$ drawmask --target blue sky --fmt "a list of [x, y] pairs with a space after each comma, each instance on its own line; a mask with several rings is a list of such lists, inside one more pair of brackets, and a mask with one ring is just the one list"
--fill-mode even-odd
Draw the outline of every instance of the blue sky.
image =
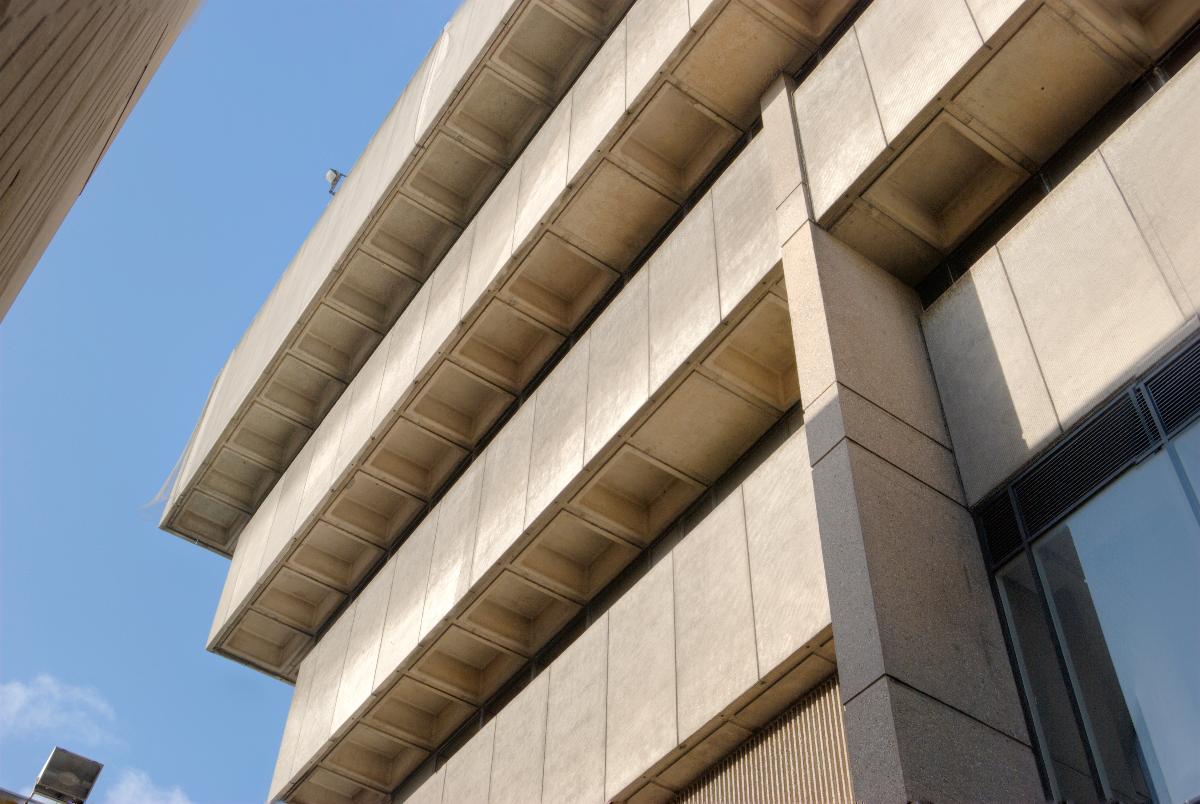
[[328, 166], [348, 170], [453, 11], [458, 0], [208, 0], [180, 37], [0, 327], [0, 787], [25, 790], [55, 743], [105, 762], [95, 804], [260, 802], [265, 799], [291, 688], [203, 650], [228, 562], [156, 529], [159, 509], [147, 509], [186, 443], [213, 377], [328, 200], [322, 175]]

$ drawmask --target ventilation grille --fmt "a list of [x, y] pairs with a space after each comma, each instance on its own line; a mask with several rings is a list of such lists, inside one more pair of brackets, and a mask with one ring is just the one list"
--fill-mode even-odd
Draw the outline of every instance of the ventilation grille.
[[1197, 337], [1079, 426], [1027, 470], [976, 509], [981, 537], [991, 565], [995, 569], [1021, 547], [1023, 540], [1038, 537], [1126, 469], [1200, 418], [1200, 337]]
[[1016, 515], [1007, 493], [1003, 494], [982, 506], [979, 512], [979, 519], [989, 560], [993, 566], [998, 566], [1021, 547], [1022, 541]]
[[1168, 437], [1172, 436], [1192, 421], [1200, 410], [1200, 340], [1185, 350], [1146, 381], [1145, 385], [1160, 415], [1164, 429]]
[[1034, 535], [1050, 525], [1136, 460], [1155, 443], [1156, 439], [1150, 423], [1139, 411], [1132, 393], [1126, 393], [1083, 425], [1057, 449], [1012, 486], [1028, 532]]

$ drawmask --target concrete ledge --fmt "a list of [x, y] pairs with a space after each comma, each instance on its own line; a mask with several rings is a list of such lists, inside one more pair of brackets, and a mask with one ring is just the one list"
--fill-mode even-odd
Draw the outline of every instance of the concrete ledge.
[[[453, 755], [440, 772], [402, 794], [401, 800], [422, 801], [433, 786], [471, 801], [556, 801], [575, 796], [638, 801], [680, 790], [835, 670], [827, 600], [805, 438], [801, 429], [786, 440], [619, 600]], [[295, 753], [292, 734], [308, 734], [312, 717], [323, 725], [328, 691], [318, 691], [330, 652], [343, 651], [348, 668], [357, 652], [332, 630], [303, 662], [271, 795], [278, 801], [309, 801], [335, 784], [355, 801], [390, 793], [415, 758], [436, 747], [475, 711], [482, 697], [525, 662], [489, 638], [453, 625], [439, 640], [413, 653], [419, 657], [361, 707], [362, 717], [334, 727], [326, 748], [309, 758]], [[347, 686], [332, 680], [339, 709]], [[507, 569], [501, 577], [519, 578]]]
[[1165, 0], [1133, 5], [1096, 0], [1014, 0], [1000, 4], [959, 0], [913, 3], [902, 0], [875, 1], [794, 94], [816, 222], [840, 239], [909, 284], [916, 284], [1110, 99], [1200, 18], [1196, 4]]
[[[505, 268], [484, 283], [496, 261], [484, 231], [504, 216], [490, 205], [503, 195], [499, 190], [400, 318], [385, 344], [373, 354], [348, 393], [343, 395], [280, 482], [276, 507], [262, 507], [247, 529], [247, 542], [264, 538], [270, 546], [239, 546], [230, 577], [238, 592], [225, 596], [212, 645], [216, 649], [237, 629], [235, 613], [254, 605], [270, 617], [277, 613], [261, 607], [282, 567], [310, 575], [292, 558], [320, 521], [382, 548], [397, 541], [420, 514], [420, 502], [437, 493], [443, 480], [512, 402], [512, 391], [563, 338], [553, 326], [563, 311], [590, 308], [595, 300], [565, 299], [540, 320], [504, 302], [495, 291], [518, 288], [530, 263], [537, 277], [550, 270], [543, 244], [559, 254], [586, 254], [568, 241], [568, 225], [531, 232], [523, 246], [504, 262]], [[748, 217], [771, 222], [775, 214], [768, 200], [749, 189], [769, 182], [770, 169], [762, 143], [751, 146], [651, 259], [653, 310], [646, 313], [654, 330], [651, 379], [659, 387], [717, 326], [728, 325], [739, 301], [733, 294], [755, 287], [779, 252], [772, 225], [743, 230], [735, 223]], [[779, 338], [782, 304], [755, 311], [717, 354], [702, 353], [713, 380], [734, 384], [735, 407], [727, 415], [745, 417], [758, 407], [781, 409], [790, 383], [790, 346]], [[621, 458], [579, 504], [632, 540], [630, 529], [644, 531], [688, 502], [687, 481], [675, 481], [681, 493], [656, 502], [660, 509], [643, 523], [614, 523], [613, 516], [643, 516], [636, 511], [620, 513], [603, 501], [631, 470], [639, 477], [638, 458]], [[598, 165], [561, 214], [568, 216], [583, 194], [602, 191], [611, 177], [621, 177], [615, 192], [624, 193], [624, 182], [640, 182], [597, 153], [588, 164]], [[584, 279], [576, 291], [590, 293], [616, 279], [617, 271], [593, 258], [575, 261]], [[677, 274], [697, 259], [703, 260], [698, 293], [681, 293]], [[319, 608], [340, 592], [312, 585], [308, 605]], [[289, 678], [296, 666], [257, 663], [256, 667]], [[600, 209], [632, 210], [627, 198], [613, 196]], [[589, 231], [602, 224], [604, 215], [587, 206]], [[696, 455], [681, 471], [707, 476]], [[480, 288], [477, 301], [464, 300], [472, 285]], [[509, 241], [508, 221], [494, 236]], [[383, 484], [355, 479], [365, 472]], [[597, 446], [611, 436], [594, 431]], [[620, 232], [622, 216], [606, 232]], [[603, 68], [600, 56], [588, 69]], [[290, 477], [306, 471], [304, 482]], [[526, 297], [531, 311], [537, 296]], [[256, 522], [274, 516], [274, 524]], [[597, 457], [590, 445], [587, 460]], [[647, 431], [646, 439], [663, 437]]]
[[[459, 8], [315, 226], [223, 368], [188, 445], [162, 520], [163, 528], [228, 556], [242, 522], [254, 512], [273, 481], [286, 467], [462, 231], [633, 0], [467, 0]], [[257, 483], [232, 483], [220, 464], [234, 460], [252, 464]]]

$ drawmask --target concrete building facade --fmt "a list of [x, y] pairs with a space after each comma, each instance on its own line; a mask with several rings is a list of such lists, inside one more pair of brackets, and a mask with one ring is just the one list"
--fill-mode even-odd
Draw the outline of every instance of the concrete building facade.
[[1200, 556], [1200, 343], [1197, 339], [1200, 220], [1200, 4], [1186, 0], [468, 0], [455, 15], [217, 378], [172, 490], [162, 527], [231, 558], [208, 649], [295, 685], [268, 797], [283, 802], [1189, 800], [1200, 794], [1197, 570]]
[[1, 0], [0, 5], [0, 320], [7, 312], [50, 241], [200, 0]]

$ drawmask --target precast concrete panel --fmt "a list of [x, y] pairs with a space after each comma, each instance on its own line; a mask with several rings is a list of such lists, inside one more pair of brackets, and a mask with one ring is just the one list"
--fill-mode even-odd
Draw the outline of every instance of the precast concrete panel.
[[475, 241], [470, 254], [470, 268], [467, 275], [465, 290], [464, 313], [482, 295], [496, 276], [504, 267], [513, 253], [518, 193], [523, 166], [528, 160], [528, 155], [523, 155], [495, 189], [478, 213], [473, 224], [476, 230]]
[[988, 43], [994, 35], [1012, 19], [1023, 4], [1028, 5], [1028, 0], [965, 0], [983, 40]]
[[974, 504], [1060, 434], [1057, 416], [1019, 309], [996, 249], [991, 249], [923, 315], [923, 326], [968, 503]]
[[[346, 413], [352, 397], [344, 394], [339, 399], [313, 435], [314, 446], [296, 519], [296, 525], [302, 525], [315, 511], [331, 490], [341, 468], [335, 463], [342, 430], [346, 421]], [[293, 531], [292, 538], [296, 537]]]
[[642, 271], [635, 275], [592, 325], [586, 411], [585, 462], [590, 463], [600, 449], [612, 439], [649, 398], [650, 383], [649, 366], [650, 355], [648, 298], [649, 272]]
[[1062, 427], [1069, 427], [1119, 384], [1132, 376], [1145, 356], [1151, 354], [1179, 330], [1185, 319], [1100, 154], [1093, 154], [1000, 242], [999, 251]]
[[648, 759], [667, 755], [679, 742], [677, 723], [677, 682], [675, 651], [672, 556], [667, 556], [636, 583], [609, 611], [609, 626], [605, 795], [610, 798], [619, 794], [647, 770]]
[[257, 570], [263, 558], [267, 544], [273, 516], [277, 506], [279, 497], [278, 489], [273, 489], [260, 508], [259, 515], [255, 516], [243, 531], [235, 552], [245, 552], [245, 560], [238, 574], [238, 580], [232, 600], [232, 606], [239, 606], [245, 599], [261, 576]]
[[754, 630], [760, 675], [766, 675], [803, 647], [830, 623], [829, 602], [812, 481], [804, 432], [799, 430], [788, 438], [743, 484], [747, 540], [754, 615]]
[[487, 448], [484, 463], [480, 508], [479, 525], [472, 565], [472, 583], [477, 582], [519, 538], [524, 529], [530, 470], [530, 455], [532, 442], [535, 404], [532, 399], [517, 411]]
[[489, 802], [492, 761], [496, 728], [496, 721], [492, 720], [470, 739], [446, 764], [446, 775], [443, 796], [443, 802]]
[[428, 514], [388, 562], [394, 566], [394, 577], [391, 581], [379, 655], [373, 685], [377, 690], [416, 646], [420, 637], [425, 594], [429, 584], [430, 568], [438, 524], [439, 507]]
[[543, 767], [546, 749], [547, 709], [549, 672], [542, 672], [495, 717], [496, 729], [492, 763], [489, 804], [527, 804], [542, 800]]
[[[388, 347], [387, 361], [384, 368], [380, 392], [374, 417], [377, 422], [381, 421], [398, 405], [413, 383], [417, 368], [417, 358], [431, 293], [431, 283], [426, 282], [402, 314], [387, 339]], [[468, 237], [474, 230], [468, 230], [460, 239]]]
[[[568, 162], [573, 104], [568, 100], [557, 107], [528, 145], [521, 160], [519, 189], [517, 198], [514, 243], [521, 244], [539, 224], [566, 188], [568, 180]], [[518, 167], [514, 166], [509, 172], [517, 172]]]
[[461, 326], [466, 281], [475, 238], [479, 235], [478, 226], [473, 223], [456, 242], [428, 281], [430, 288], [429, 302], [417, 356], [418, 371], [427, 364], [434, 355], [445, 347], [445, 343]]
[[440, 512], [429, 575], [429, 582], [421, 623], [421, 638], [429, 633], [462, 599], [470, 584], [471, 568], [478, 517], [483, 467], [476, 461], [459, 479], [444, 496], [438, 506]]
[[576, 82], [569, 98], [572, 107], [568, 165], [568, 177], [575, 177], [581, 168], [600, 147], [626, 112], [625, 68], [627, 47], [626, 35], [627, 21], [623, 20], [614, 30]]
[[719, 324], [721, 313], [718, 283], [712, 197], [709, 193], [697, 204], [647, 262], [645, 269], [649, 274], [649, 327], [651, 352], [650, 387], [658, 387], [684, 363], [686, 359]]
[[396, 801], [401, 801], [405, 804], [444, 804], [444, 792], [447, 769], [444, 765], [437, 770], [434, 774], [409, 795], [405, 797], [397, 797]]
[[435, 48], [436, 55], [427, 81], [417, 122], [417, 137], [420, 141], [436, 121], [443, 106], [450, 98], [459, 81], [464, 75], [477, 54], [467, 50], [467, 35], [468, 21], [475, 7], [468, 1], [458, 5], [448, 23], [444, 26], [442, 34]]
[[1190, 315], [1200, 310], [1200, 227], [1196, 226], [1197, 211], [1200, 207], [1200, 140], [1196, 135], [1200, 128], [1200, 59], [1194, 58], [1180, 71], [1099, 149], [1145, 238], [1186, 313]]
[[598, 804], [605, 797], [605, 765], [608, 629], [609, 618], [605, 613], [556, 658], [549, 670], [545, 759], [541, 801], [549, 802], [574, 802]]
[[384, 634], [384, 629], [397, 562], [389, 561], [361, 592], [355, 600], [356, 613], [348, 641], [346, 660], [342, 672], [333, 719], [336, 728], [356, 714], [373, 693], [376, 669]]
[[632, 6], [626, 16], [628, 57], [626, 63], [625, 83], [627, 90], [627, 103], [631, 107], [645, 86], [649, 85], [681, 39], [687, 34], [690, 24], [687, 0], [642, 0]]
[[729, 316], [738, 302], [746, 297], [755, 284], [762, 280], [781, 258], [775, 216], [775, 207], [770, 194], [763, 191], [771, 185], [773, 171], [777, 168], [772, 163], [768, 140], [762, 135], [753, 139], [739, 156], [716, 181], [712, 191], [715, 225], [715, 238], [721, 318]]
[[374, 430], [374, 416], [380, 393], [390, 339], [384, 339], [364, 364], [345, 393], [350, 399], [335, 461], [335, 466], [342, 467], [350, 465], [363, 444], [370, 440]]
[[267, 546], [257, 571], [260, 576], [265, 573], [290, 542], [294, 534], [308, 472], [316, 445], [315, 440], [311, 438], [301, 450], [278, 483], [279, 493], [279, 501], [269, 534]]
[[541, 385], [536, 393], [526, 512], [526, 526], [544, 511], [550, 503], [566, 490], [570, 481], [578, 475], [583, 466], [585, 413], [590, 335], [584, 335]]
[[354, 615], [354, 606], [345, 610], [301, 663], [313, 663], [311, 690], [307, 704], [300, 738], [297, 745], [296, 763], [293, 772], [302, 768], [303, 764], [313, 760], [332, 735], [334, 726], [333, 716], [341, 673], [345, 661], [347, 646]]
[[755, 626], [747, 548], [743, 498], [740, 488], [725, 498], [673, 551], [674, 581], [675, 646], [678, 682], [678, 726], [680, 736], [687, 739], [756, 685], [760, 676], [755, 645]]
[[273, 801], [280, 795], [282, 786], [291, 779], [309, 696], [312, 688], [312, 673], [315, 668], [315, 662], [302, 662], [299, 670], [281, 740], [281, 745], [269, 791], [269, 799]]
[[851, 189], [861, 176], [887, 152], [887, 141], [879, 117], [856, 31], [852, 28], [836, 44], [799, 86], [793, 95], [815, 220], [827, 222], [826, 216]]
[[889, 143], [895, 143], [902, 135], [919, 129], [927, 121], [919, 118], [920, 111], [928, 105], [979, 50], [982, 40], [964, 0], [932, 0], [916, 3], [905, 0], [880, 0], [866, 9], [854, 26], [861, 46], [864, 61], [885, 134]]

